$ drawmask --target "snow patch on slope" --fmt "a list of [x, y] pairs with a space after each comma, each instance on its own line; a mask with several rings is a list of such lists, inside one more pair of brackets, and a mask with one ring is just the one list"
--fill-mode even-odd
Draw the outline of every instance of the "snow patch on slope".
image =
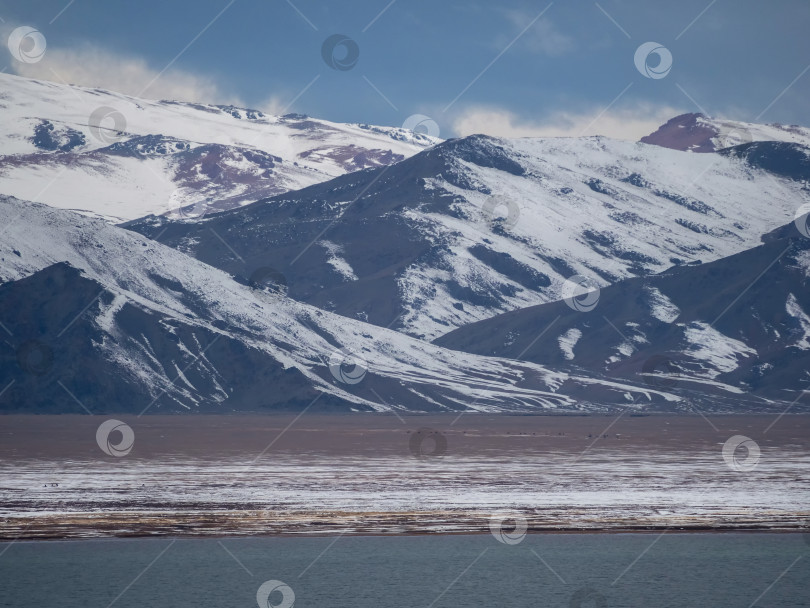
[[805, 251], [800, 252], [795, 255], [793, 259], [797, 262], [798, 266], [804, 271], [806, 277], [810, 278], [810, 251]]
[[786, 303], [786, 309], [787, 313], [796, 319], [799, 323], [803, 332], [803, 335], [794, 346], [802, 350], [810, 350], [810, 318], [803, 310], [798, 302], [797, 298], [791, 292]]
[[318, 243], [330, 254], [326, 262], [335, 269], [335, 271], [346, 279], [352, 281], [358, 278], [350, 264], [345, 259], [342, 255], [343, 250], [341, 246], [328, 240], [323, 240]]
[[95, 320], [96, 324], [104, 331], [109, 334], [113, 335], [115, 331], [115, 317], [127, 301], [126, 297], [121, 294], [117, 294], [108, 306], [101, 304], [101, 310]]
[[649, 298], [650, 312], [651, 316], [665, 323], [672, 323], [676, 320], [680, 313], [680, 309], [668, 298], [656, 288], [649, 286], [646, 290]]
[[728, 337], [704, 322], [693, 322], [689, 326], [684, 325], [684, 335], [689, 345], [684, 349], [685, 353], [705, 364], [701, 372], [703, 376], [713, 379], [722, 374], [734, 371], [739, 365], [740, 357], [756, 356], [757, 351], [748, 346], [744, 342]]
[[582, 331], [576, 328], [572, 328], [567, 331], [558, 337], [558, 343], [564, 357], [568, 360], [573, 360], [575, 357], [573, 350], [576, 344], [582, 336]]

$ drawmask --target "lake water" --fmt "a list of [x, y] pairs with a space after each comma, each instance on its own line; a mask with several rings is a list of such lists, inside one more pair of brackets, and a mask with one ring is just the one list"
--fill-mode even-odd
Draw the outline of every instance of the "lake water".
[[312, 538], [284, 537], [201, 539], [124, 539], [2, 543], [0, 547], [0, 605], [12, 607], [107, 608], [257, 607], [257, 592], [265, 581], [279, 581], [289, 586], [286, 597], [276, 589], [262, 606], [289, 607], [293, 594], [296, 607], [351, 608], [417, 607], [434, 608], [568, 606], [641, 607], [794, 607], [810, 605], [810, 543], [804, 534], [742, 533], [704, 534], [649, 534], [531, 534], [515, 545], [501, 543], [492, 535], [381, 537], [332, 536]]

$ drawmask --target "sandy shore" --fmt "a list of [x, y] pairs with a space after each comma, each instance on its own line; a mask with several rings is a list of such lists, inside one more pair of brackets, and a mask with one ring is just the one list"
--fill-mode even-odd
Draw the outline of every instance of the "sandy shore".
[[[70, 514], [37, 518], [10, 519], [4, 523], [3, 541], [34, 540], [60, 540], [108, 537], [126, 538], [159, 536], [182, 537], [305, 536], [357, 535], [366, 536], [445, 534], [491, 534], [489, 513], [473, 512], [325, 513], [284, 514], [270, 518], [260, 513], [234, 511], [196, 514], [138, 513]], [[761, 520], [750, 516], [747, 523], [735, 520], [735, 514], [729, 513], [726, 517], [711, 521], [704, 518], [688, 518], [641, 522], [636, 516], [623, 520], [596, 519], [586, 524], [570, 527], [570, 520], [551, 521], [545, 518], [539, 521], [529, 517], [527, 533], [627, 533], [653, 532], [708, 533], [735, 532], [810, 532], [803, 520], [786, 516], [780, 522], [773, 519]]]
[[[120, 459], [103, 453], [96, 441], [96, 430], [107, 417], [73, 416], [7, 416], [0, 418], [0, 539], [45, 539], [117, 536], [389, 534], [488, 533], [491, 518], [524, 519], [529, 531], [648, 531], [797, 530], [810, 522], [810, 416], [684, 416], [495, 416], [485, 415], [396, 417], [392, 415], [306, 416], [187, 416], [115, 417], [131, 426], [135, 439], [131, 452]], [[733, 435], [750, 436], [761, 449], [760, 460], [752, 470], [732, 470], [722, 458], [722, 445]]]

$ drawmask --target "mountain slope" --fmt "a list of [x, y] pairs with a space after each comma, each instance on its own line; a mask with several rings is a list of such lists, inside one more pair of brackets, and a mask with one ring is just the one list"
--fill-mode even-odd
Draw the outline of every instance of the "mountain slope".
[[613, 408], [629, 392], [644, 398], [639, 407], [678, 408], [679, 398], [644, 387], [601, 383], [598, 379], [551, 371], [537, 365], [453, 352], [397, 333], [316, 309], [266, 289], [238, 284], [224, 273], [174, 250], [98, 219], [5, 197], [0, 198], [0, 214], [9, 219], [0, 240], [0, 330], [3, 334], [0, 371], [0, 405], [8, 411], [79, 411], [82, 406], [93, 412], [235, 411], [276, 409], [337, 408], [341, 410], [472, 411], [604, 411]]
[[784, 125], [776, 124], [766, 125], [714, 118], [698, 113], [690, 113], [674, 117], [651, 134], [641, 138], [640, 142], [678, 150], [707, 153], [742, 144], [759, 141], [779, 141], [810, 146], [810, 129], [796, 125]]
[[[761, 246], [705, 265], [676, 268], [660, 275], [630, 279], [602, 290], [591, 310], [580, 311], [562, 301], [511, 312], [454, 331], [436, 340], [436, 344], [466, 352], [505, 357], [512, 357], [570, 371], [604, 375], [622, 382], [643, 381], [653, 387], [687, 395], [692, 391], [713, 393], [735, 400], [745, 395], [787, 402], [801, 399], [810, 379], [810, 240], [792, 223], [767, 236]], [[551, 323], [553, 328], [540, 337], [537, 332]], [[797, 404], [794, 411], [807, 406], [807, 399]]]
[[364, 168], [385, 165], [401, 160], [439, 140], [403, 129], [334, 123], [293, 114], [277, 117], [244, 108], [140, 99], [108, 91], [38, 81], [0, 73], [1, 102], [4, 119], [0, 125], [0, 189], [2, 193], [120, 221], [170, 211], [178, 217], [193, 218], [212, 211], [235, 207], [268, 196], [293, 190]]
[[[2, 410], [38, 413], [87, 411], [94, 412], [228, 411], [304, 407], [318, 395], [309, 379], [295, 368], [288, 368], [237, 338], [203, 325], [190, 323], [136, 304], [118, 292], [107, 289], [68, 264], [59, 262], [23, 279], [0, 286], [4, 325], [13, 329], [0, 353], [4, 386], [14, 380], [2, 402]], [[323, 408], [345, 403], [328, 395], [318, 403]], [[257, 389], [274, 385], [274, 391]], [[84, 315], [91, 319], [71, 321]]]
[[[257, 269], [272, 267], [293, 298], [348, 316], [430, 340], [458, 327], [508, 311], [559, 299], [562, 287], [571, 275], [582, 275], [603, 286], [628, 278], [661, 272], [672, 266], [719, 259], [757, 245], [761, 235], [791, 220], [800, 204], [810, 199], [799, 178], [764, 169], [754, 157], [689, 154], [660, 147], [601, 138], [508, 140], [476, 136], [445, 142], [389, 167], [363, 171], [207, 218], [194, 224], [147, 217], [127, 227], [188, 253], [249, 282]], [[806, 156], [806, 149], [792, 143], [794, 153]]]

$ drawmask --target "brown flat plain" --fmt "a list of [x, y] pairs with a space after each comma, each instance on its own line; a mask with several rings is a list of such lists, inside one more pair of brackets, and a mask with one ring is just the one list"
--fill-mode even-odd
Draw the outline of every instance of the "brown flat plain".
[[112, 418], [126, 422], [135, 432], [135, 444], [129, 457], [150, 459], [171, 455], [182, 455], [195, 458], [247, 457], [264, 453], [358, 455], [410, 455], [410, 434], [426, 428], [441, 433], [447, 441], [446, 455], [507, 455], [511, 453], [550, 452], [578, 453], [582, 451], [644, 449], [660, 452], [711, 448], [738, 434], [752, 437], [762, 448], [790, 446], [810, 449], [810, 415], [786, 415], [779, 419], [771, 415], [685, 416], [679, 415], [565, 416], [542, 415], [528, 416], [472, 414], [424, 415], [363, 414], [324, 415], [307, 413], [303, 415], [231, 416], [94, 416], [69, 415], [55, 416], [0, 416], [0, 459], [10, 461], [17, 459], [97, 459], [100, 452], [95, 440], [96, 428], [105, 420]]

